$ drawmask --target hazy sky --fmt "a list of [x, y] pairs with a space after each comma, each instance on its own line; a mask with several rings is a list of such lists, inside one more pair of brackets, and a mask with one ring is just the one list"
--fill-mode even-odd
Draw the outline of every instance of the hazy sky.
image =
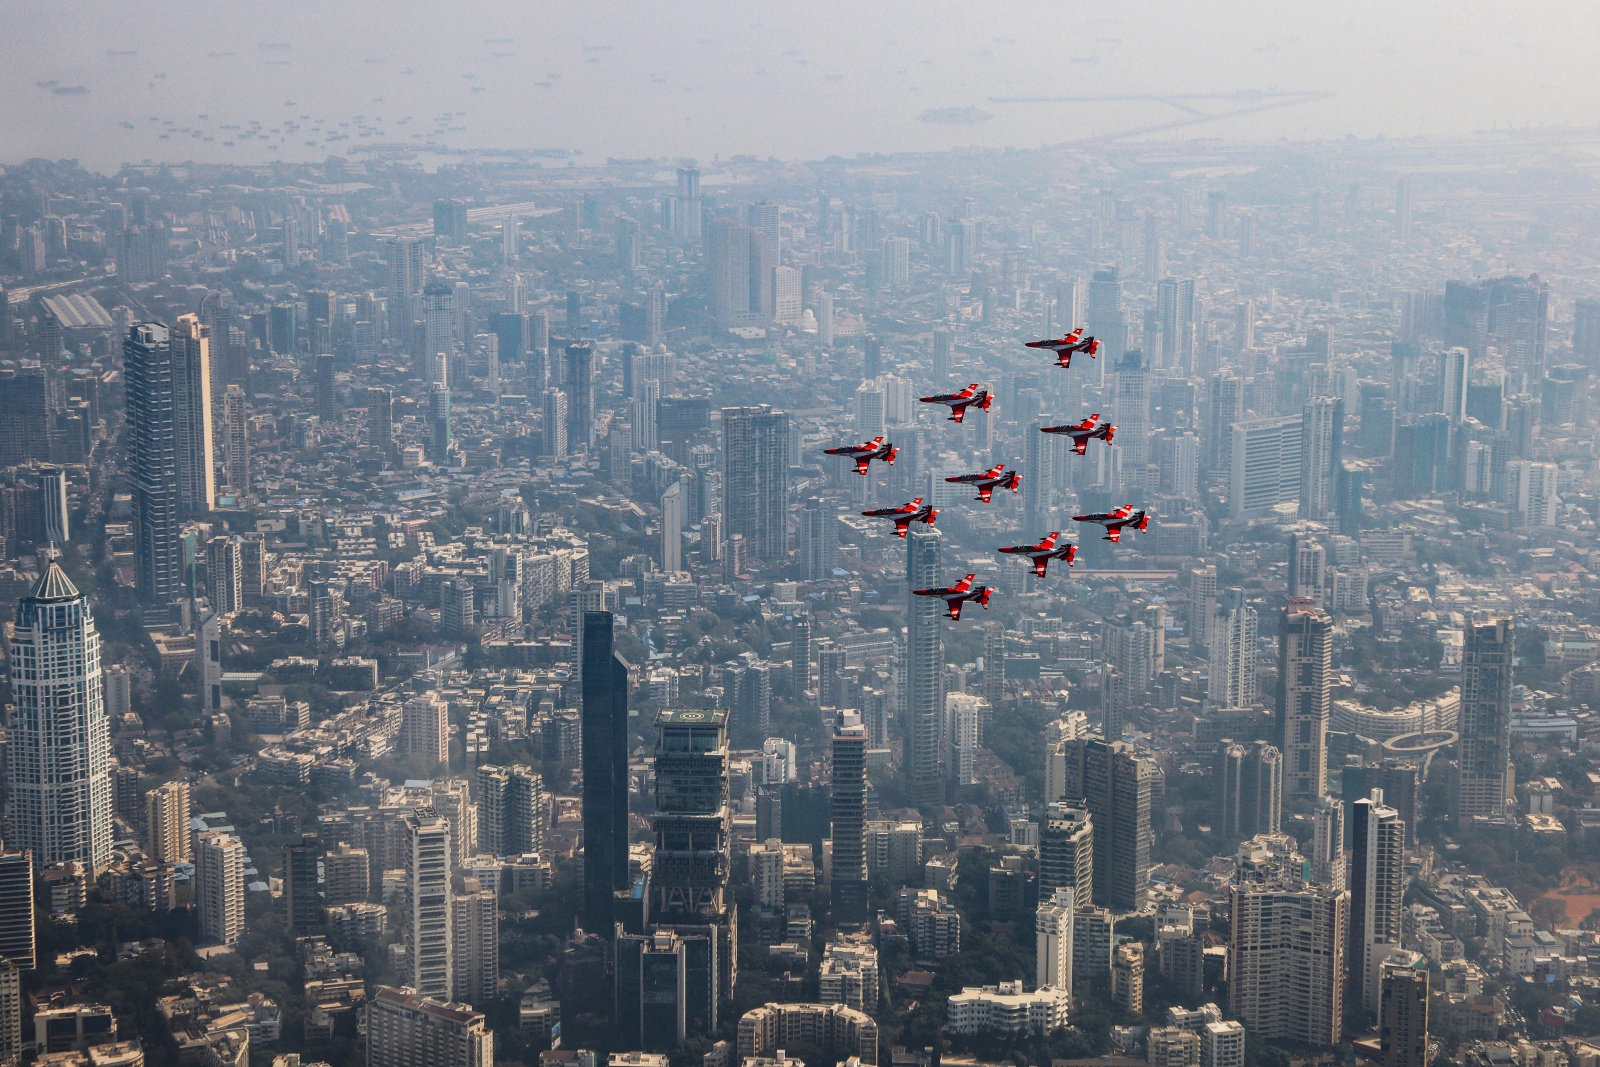
[[[361, 143], [438, 139], [450, 145], [581, 148], [587, 161], [607, 156], [753, 154], [800, 158], [974, 144], [1031, 146], [1164, 123], [1187, 114], [1160, 102], [998, 103], [992, 97], [1171, 94], [1271, 90], [1333, 93], [1330, 98], [1159, 134], [1229, 138], [1454, 135], [1499, 126], [1593, 126], [1600, 122], [1600, 83], [1588, 71], [1600, 48], [1600, 6], [1568, 0], [1542, 4], [1425, 0], [1149, 2], [1119, 5], [1027, 0], [979, 3], [815, 0], [805, 3], [659, 2], [394, 4], [357, 0], [233, 3], [0, 2], [0, 38], [8, 42], [0, 76], [0, 162], [40, 155], [74, 157], [103, 170], [127, 161], [319, 159]], [[994, 116], [981, 124], [920, 122], [925, 110], [973, 107]], [[253, 121], [279, 132], [226, 147], [223, 126]], [[57, 94], [38, 83], [86, 87], [87, 94]], [[1210, 112], [1232, 105], [1197, 99], [1184, 106]], [[327, 142], [322, 130], [345, 132], [350, 140]], [[373, 133], [359, 137], [358, 114]]]

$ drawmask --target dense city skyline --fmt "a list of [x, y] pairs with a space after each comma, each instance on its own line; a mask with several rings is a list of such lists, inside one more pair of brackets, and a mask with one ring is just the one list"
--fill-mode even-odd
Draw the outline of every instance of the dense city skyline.
[[[130, 163], [106, 131], [106, 67], [149, 63], [144, 43], [100, 49], [123, 15], [18, 67], [77, 55], [72, 81], [40, 76], [20, 117], [86, 149], [0, 163], [0, 597], [16, 605], [5, 651], [5, 816], [0, 838], [0, 1063], [381, 1067], [937, 1067], [938, 1062], [1278, 1067], [1304, 1055], [1404, 1067], [1456, 1062], [1587, 1066], [1599, 1057], [1600, 612], [1594, 397], [1600, 374], [1600, 213], [1588, 131], [1526, 129], [1562, 59], [1600, 29], [1557, 7], [1504, 37], [1569, 30], [1490, 92], [1401, 100], [1383, 51], [1358, 51], [1323, 96], [1340, 43], [1373, 33], [1329, 5], [1256, 18], [1226, 46], [1171, 68], [1169, 87], [1127, 83], [1140, 15], [1100, 22], [1043, 61], [1031, 52], [1075, 17], [1039, 7], [1026, 40], [952, 9], [938, 33], [971, 46], [914, 61], [931, 26], [886, 11], [722, 13], [720, 32], [639, 12], [670, 72], [597, 42], [593, 11], [553, 18], [537, 48], [582, 68], [543, 74], [497, 15], [442, 27], [429, 54], [433, 129], [317, 106], [349, 85], [397, 84], [425, 25], [387, 26], [353, 46], [336, 11], [312, 34], [291, 6], [271, 33], [235, 11], [195, 31], [188, 64], [127, 81], [117, 130], [174, 162]], [[360, 71], [327, 69], [253, 126], [219, 88], [213, 113], [169, 122], [143, 99], [181, 105], [221, 61], [262, 101], [333, 43]], [[1491, 18], [1439, 29], [1404, 11], [1385, 30], [1398, 49], [1469, 57]], [[803, 115], [792, 138], [747, 156], [757, 112], [778, 98]], [[1250, 49], [1260, 92], [1175, 86]], [[1165, 55], [1185, 25], [1227, 26], [1230, 13], [1182, 11], [1146, 54]], [[1073, 110], [1070, 132], [1018, 122], [1033, 107]], [[1144, 109], [1190, 114], [1195, 125], [1135, 131]], [[487, 48], [517, 79], [454, 68]], [[830, 74], [867, 44], [898, 58]], [[641, 77], [660, 106], [643, 132], [635, 119]], [[513, 138], [497, 113], [513, 96], [529, 115]], [[1106, 102], [1128, 107], [1124, 129], [1085, 116]], [[27, 8], [28, 34], [48, 34], [54, 15]], [[1016, 102], [1049, 93], [1139, 100]], [[940, 77], [944, 99], [894, 83]], [[677, 95], [702, 128], [678, 132]], [[1413, 70], [1441, 94], [1459, 78]]]

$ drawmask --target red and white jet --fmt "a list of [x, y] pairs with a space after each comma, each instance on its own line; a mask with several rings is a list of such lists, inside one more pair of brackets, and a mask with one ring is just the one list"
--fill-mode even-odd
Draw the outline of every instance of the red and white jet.
[[1073, 516], [1074, 521], [1098, 524], [1105, 528], [1104, 540], [1119, 542], [1122, 530], [1130, 525], [1142, 532], [1147, 528], [1149, 517], [1145, 510], [1135, 510], [1133, 504], [1126, 504], [1111, 512], [1086, 514]]
[[1010, 489], [1013, 493], [1017, 493], [1022, 475], [1014, 470], [1006, 474], [1004, 464], [999, 464], [982, 473], [949, 476], [945, 480], [949, 483], [972, 484], [977, 488], [979, 502], [991, 503], [991, 495], [994, 489]]
[[861, 513], [864, 517], [885, 518], [892, 519], [895, 525], [895, 536], [905, 539], [910, 522], [921, 522], [932, 527], [939, 510], [924, 504], [922, 496], [907, 503], [896, 507], [866, 510]]
[[973, 586], [975, 574], [967, 574], [961, 581], [952, 587], [922, 589], [914, 590], [914, 596], [940, 597], [945, 601], [947, 609], [946, 617], [956, 621], [960, 620], [962, 605], [968, 601], [977, 602], [986, 610], [993, 591], [989, 586]]
[[1080, 327], [1060, 338], [1025, 342], [1025, 347], [1052, 350], [1058, 358], [1057, 366], [1069, 369], [1072, 355], [1077, 352], [1085, 352], [1095, 359], [1101, 342], [1093, 336], [1083, 337], [1084, 328]]
[[972, 383], [956, 393], [925, 396], [920, 398], [920, 402], [942, 404], [947, 406], [952, 410], [947, 420], [961, 423], [968, 407], [975, 407], [987, 411], [991, 407], [993, 396], [987, 389], [980, 389], [978, 383]]
[[1078, 547], [1076, 543], [1067, 543], [1056, 547], [1060, 532], [1054, 531], [1034, 545], [1022, 545], [1001, 547], [997, 550], [1004, 554], [1015, 554], [1028, 556], [1031, 562], [1036, 576], [1045, 577], [1049, 560], [1064, 560], [1070, 568], [1074, 565]]
[[1094, 413], [1077, 424], [1042, 427], [1041, 432], [1049, 434], [1064, 434], [1072, 437], [1074, 450], [1079, 455], [1085, 454], [1088, 441], [1097, 438], [1104, 440], [1107, 445], [1112, 445], [1116, 427], [1108, 423], [1101, 425], [1099, 413]]
[[850, 457], [856, 465], [856, 473], [865, 476], [868, 472], [868, 466], [871, 460], [878, 459], [893, 465], [899, 449], [891, 443], [886, 443], [885, 437], [881, 435], [860, 445], [839, 447], [824, 449], [824, 454]]

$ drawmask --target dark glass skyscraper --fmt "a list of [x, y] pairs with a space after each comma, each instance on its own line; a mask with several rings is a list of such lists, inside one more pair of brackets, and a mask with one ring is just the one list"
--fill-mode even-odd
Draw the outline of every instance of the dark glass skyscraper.
[[1092, 821], [1092, 877], [1094, 905], [1118, 911], [1134, 911], [1144, 906], [1149, 894], [1149, 865], [1152, 792], [1160, 772], [1152, 760], [1139, 757], [1130, 744], [1091, 738], [1066, 742], [1065, 800], [1086, 810]]
[[323, 895], [320, 874], [322, 850], [316, 834], [305, 834], [300, 842], [284, 846], [283, 884], [288, 929], [297, 935], [319, 930], [324, 924]]
[[856, 712], [844, 712], [832, 738], [831, 838], [833, 843], [832, 905], [834, 924], [843, 927], [859, 927], [867, 921], [868, 903], [864, 839], [864, 825], [866, 813], [866, 772], [865, 755], [867, 733]]
[[594, 350], [591, 343], [580, 341], [569, 344], [565, 351], [565, 376], [564, 389], [568, 398], [568, 446], [573, 452], [586, 451], [592, 446], [595, 412], [594, 383]]
[[585, 889], [584, 926], [590, 931], [606, 934], [612, 929], [612, 893], [630, 886], [628, 856], [627, 669], [613, 649], [613, 614], [606, 611], [590, 611], [583, 614], [582, 726], [583, 816]]
[[180, 531], [175, 382], [169, 329], [160, 323], [144, 323], [132, 327], [124, 345], [129, 456], [128, 465], [135, 547], [135, 580], [140, 599], [151, 604], [171, 602], [183, 593], [182, 554]]

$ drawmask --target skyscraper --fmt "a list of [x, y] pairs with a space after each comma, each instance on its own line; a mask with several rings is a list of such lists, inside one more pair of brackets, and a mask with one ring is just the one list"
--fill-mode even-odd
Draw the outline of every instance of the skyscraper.
[[1059, 887], [1052, 890], [1047, 897], [1041, 888], [1041, 901], [1035, 915], [1036, 945], [1036, 988], [1050, 987], [1071, 991], [1073, 982], [1073, 931], [1075, 914], [1074, 893], [1070, 888]]
[[866, 922], [868, 915], [868, 890], [864, 835], [867, 801], [866, 751], [867, 733], [858, 713], [846, 711], [841, 713], [832, 741], [831, 836], [833, 847], [832, 884], [832, 908], [834, 923], [842, 927], [858, 927]]
[[[1087, 305], [1087, 333], [1101, 340], [1104, 351], [1100, 361], [1091, 361], [1090, 380], [1103, 376], [1105, 367], [1119, 362], [1126, 346], [1126, 322], [1122, 298], [1122, 288], [1118, 270], [1114, 267], [1095, 270], [1089, 283]], [[1102, 368], [1097, 374], [1094, 367]]]
[[1376, 1013], [1380, 1003], [1380, 966], [1390, 953], [1401, 947], [1404, 889], [1404, 849], [1405, 827], [1396, 810], [1383, 803], [1381, 791], [1374, 791], [1373, 797], [1357, 799], [1352, 806], [1352, 854], [1350, 872], [1349, 945], [1347, 956], [1350, 1000]]
[[190, 825], [191, 807], [189, 782], [174, 779], [153, 789], [146, 795], [147, 848], [150, 858], [159, 863], [175, 863], [188, 861], [192, 854]]
[[1213, 821], [1213, 831], [1230, 840], [1279, 833], [1281, 818], [1281, 758], [1277, 748], [1260, 740], [1247, 745], [1224, 740], [1219, 743], [1215, 767], [1217, 812]]
[[830, 579], [838, 561], [838, 515], [836, 507], [818, 497], [806, 500], [799, 516], [797, 543], [800, 577], [808, 581], [822, 581]]
[[1341, 800], [1327, 795], [1316, 797], [1313, 813], [1314, 824], [1310, 872], [1312, 882], [1338, 890], [1346, 888], [1346, 868], [1344, 842], [1344, 805]]
[[1122, 740], [1129, 710], [1141, 704], [1141, 699], [1162, 667], [1158, 650], [1161, 635], [1143, 621], [1124, 618], [1105, 626], [1106, 661], [1110, 671], [1108, 695], [1103, 712], [1103, 733], [1107, 740]]
[[1209, 627], [1210, 657], [1207, 698], [1210, 704], [1219, 708], [1246, 708], [1255, 704], [1257, 699], [1255, 661], [1258, 627], [1257, 613], [1244, 599], [1242, 590], [1230, 587], [1218, 600], [1217, 609]]
[[1429, 1047], [1429, 1004], [1430, 976], [1427, 961], [1419, 952], [1400, 950], [1391, 954], [1380, 966], [1379, 1036], [1383, 1067], [1427, 1067]]
[[435, 690], [412, 696], [405, 704], [402, 711], [401, 750], [409, 757], [420, 760], [424, 766], [432, 768], [443, 765], [448, 769], [449, 708]]
[[423, 241], [418, 237], [397, 237], [387, 241], [387, 298], [388, 332], [390, 337], [405, 342], [409, 342], [414, 322], [420, 318], [423, 281]]
[[1337, 480], [1342, 467], [1342, 444], [1344, 413], [1343, 400], [1337, 397], [1320, 396], [1312, 398], [1305, 408], [1302, 421], [1301, 470], [1299, 504], [1301, 517], [1323, 520], [1333, 517], [1338, 509]]
[[786, 412], [763, 405], [759, 407], [726, 408], [722, 409], [722, 451], [724, 535], [743, 534], [748, 547], [768, 565], [782, 564], [788, 555], [789, 418]]
[[1094, 832], [1092, 820], [1087, 811], [1064, 802], [1052, 801], [1047, 803], [1039, 834], [1039, 893], [1041, 901], [1058, 889], [1070, 889], [1074, 895], [1073, 899], [1087, 904], [1093, 898]]
[[1281, 622], [1277, 746], [1283, 758], [1283, 796], [1288, 797], [1323, 795], [1327, 774], [1327, 735], [1332, 693], [1332, 620], [1310, 600], [1291, 598], [1286, 604]]
[[1466, 417], [1471, 364], [1471, 353], [1464, 347], [1456, 346], [1440, 354], [1441, 409], [1452, 423], [1460, 424]]
[[34, 863], [32, 854], [28, 849], [0, 851], [0, 958], [10, 962], [19, 970], [33, 970], [37, 964], [37, 941], [35, 924]]
[[215, 502], [215, 473], [211, 370], [211, 346], [209, 330], [196, 315], [186, 314], [177, 319], [170, 333], [174, 407], [175, 451], [180, 515], [185, 517], [202, 515], [213, 509]]
[[323, 853], [317, 834], [308, 833], [298, 842], [285, 845], [283, 851], [283, 888], [288, 931], [296, 935], [302, 935], [322, 929], [325, 919], [321, 872]]
[[367, 1006], [367, 1067], [494, 1067], [493, 1033], [487, 1027], [485, 1016], [465, 1005], [380, 985]]
[[239, 500], [248, 502], [251, 493], [246, 393], [240, 385], [230, 383], [223, 393], [222, 428], [224, 479], [227, 487]]
[[148, 604], [167, 604], [184, 594], [180, 525], [179, 469], [176, 382], [170, 330], [158, 323], [145, 323], [132, 327], [124, 346], [129, 455], [128, 466], [135, 545], [135, 579], [140, 598]]
[[196, 842], [195, 855], [194, 892], [202, 940], [219, 945], [235, 945], [244, 931], [244, 870], [245, 850], [242, 841], [232, 834], [211, 832], [200, 834]]
[[628, 856], [628, 778], [627, 667], [613, 649], [614, 616], [608, 611], [583, 612], [581, 752], [582, 757], [585, 900], [583, 920], [586, 929], [596, 932], [612, 930], [612, 893], [630, 887]]
[[406, 835], [405, 869], [406, 883], [406, 939], [409, 986], [423, 996], [449, 998], [454, 986], [454, 933], [451, 885], [452, 853], [450, 823], [432, 807], [419, 807], [403, 819]]
[[477, 878], [465, 878], [463, 891], [455, 894], [452, 900], [452, 914], [454, 949], [453, 995], [456, 1000], [476, 1005], [487, 1004], [497, 996], [500, 976], [498, 914], [498, 897], [494, 890], [482, 886]]
[[111, 857], [113, 800], [110, 769], [109, 724], [104, 711], [99, 637], [86, 597], [75, 588], [57, 563], [51, 561], [29, 594], [19, 601], [10, 652], [11, 692], [16, 711], [8, 731], [7, 758], [11, 806], [11, 837], [7, 844], [31, 850], [40, 869], [69, 860], [81, 861], [97, 874]]
[[1186, 373], [1192, 369], [1195, 349], [1195, 288], [1193, 279], [1164, 278], [1157, 285], [1157, 315], [1161, 328], [1160, 366], [1181, 373]]
[[1229, 499], [1231, 517], [1238, 519], [1263, 517], [1279, 505], [1297, 500], [1301, 488], [1304, 415], [1243, 420], [1233, 424], [1229, 456], [1231, 463]]
[[914, 596], [908, 591], [940, 585], [942, 535], [936, 529], [926, 528], [907, 532], [907, 583], [906, 706], [909, 722], [908, 786], [911, 798], [918, 803], [937, 803], [943, 796], [942, 751], [944, 702], [944, 674], [942, 604], [935, 598]]
[[760, 308], [752, 308], [750, 299], [752, 272], [760, 270], [760, 263], [752, 263], [753, 231], [735, 220], [723, 218], [713, 220], [706, 228], [706, 291], [708, 312], [717, 327], [724, 328], [754, 324]]
[[20, 1063], [23, 1049], [21, 1025], [22, 1019], [22, 992], [19, 968], [9, 960], [0, 957], [0, 1063], [11, 1064]]
[[528, 766], [517, 764], [508, 766], [480, 766], [477, 771], [479, 847], [490, 856], [518, 856], [539, 851], [544, 847], [543, 811], [544, 807], [544, 790], [542, 777]]
[[243, 606], [242, 567], [240, 543], [235, 537], [217, 536], [208, 541], [206, 547], [206, 586], [212, 609], [221, 615], [241, 610]]
[[1137, 755], [1131, 744], [1089, 738], [1064, 741], [1066, 769], [1065, 800], [1086, 809], [1093, 823], [1093, 904], [1116, 911], [1135, 911], [1142, 907], [1148, 898], [1152, 791], [1160, 772], [1153, 762]]
[[1510, 786], [1510, 712], [1515, 645], [1515, 627], [1512, 618], [1503, 617], [1486, 621], [1474, 621], [1467, 627], [1462, 662], [1457, 785], [1454, 816], [1458, 824], [1467, 828], [1477, 816], [1499, 821], [1506, 816]]
[[1117, 364], [1115, 407], [1114, 417], [1119, 431], [1117, 444], [1122, 464], [1123, 487], [1144, 489], [1144, 468], [1149, 458], [1149, 427], [1150, 403], [1145, 353], [1137, 348], [1125, 351]]
[[[731, 861], [731, 809], [729, 799], [727, 713], [724, 709], [665, 709], [658, 714], [655, 760], [656, 813], [652, 820], [655, 842], [650, 875], [650, 913], [655, 938], [669, 932], [681, 947], [684, 980], [680, 1002], [688, 1034], [715, 1031], [722, 1006], [731, 1002], [736, 974], [737, 914], [727, 887]], [[618, 993], [624, 988], [623, 967], [619, 962]], [[619, 961], [624, 956], [619, 937]]]
[[1265, 880], [1236, 882], [1230, 890], [1229, 995], [1228, 1011], [1263, 1040], [1288, 1039], [1319, 1046], [1336, 1045], [1342, 1031], [1348, 894], [1343, 891], [1296, 881], [1286, 870]]
[[550, 459], [565, 459], [568, 454], [568, 405], [566, 393], [552, 386], [543, 391], [542, 397], [543, 457]]
[[948, 327], [939, 327], [934, 330], [932, 338], [933, 344], [932, 366], [933, 378], [936, 383], [945, 382], [951, 374], [955, 335], [954, 330]]
[[563, 384], [567, 400], [567, 446], [572, 452], [588, 451], [593, 444], [595, 412], [594, 379], [595, 375], [593, 345], [585, 341], [576, 341], [567, 345], [564, 353], [565, 367]]
[[428, 456], [437, 465], [444, 465], [448, 462], [450, 449], [453, 443], [452, 398], [450, 388], [439, 381], [431, 384], [428, 400], [429, 435], [428, 442]]
[[367, 420], [366, 424], [367, 446], [387, 456], [393, 448], [393, 396], [390, 389], [382, 387], [372, 387], [367, 390]]

